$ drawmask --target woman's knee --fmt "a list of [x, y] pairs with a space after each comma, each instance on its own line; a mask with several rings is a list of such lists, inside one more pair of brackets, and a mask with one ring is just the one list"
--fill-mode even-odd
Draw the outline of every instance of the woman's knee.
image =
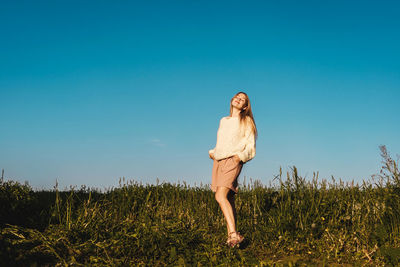
[[220, 203], [226, 201], [227, 201], [227, 192], [224, 192], [227, 190], [220, 189], [222, 190], [217, 190], [215, 194], [215, 198], [218, 203]]
[[215, 193], [215, 199], [219, 204], [221, 200], [221, 197], [218, 195], [220, 194]]

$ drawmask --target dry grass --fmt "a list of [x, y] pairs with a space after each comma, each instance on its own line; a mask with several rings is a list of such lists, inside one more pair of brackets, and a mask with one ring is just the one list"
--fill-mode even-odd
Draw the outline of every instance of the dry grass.
[[9, 264], [24, 266], [65, 266], [69, 265], [80, 266], [127, 266], [202, 265], [303, 266], [341, 266], [348, 265], [387, 266], [400, 264], [400, 182], [397, 162], [389, 157], [385, 147], [380, 147], [383, 160], [382, 172], [371, 181], [357, 185], [325, 180], [319, 182], [316, 174], [310, 182], [299, 176], [295, 167], [285, 175], [281, 173], [276, 177], [277, 185], [266, 187], [257, 180], [243, 186], [237, 197], [238, 229], [249, 241], [240, 249], [230, 249], [224, 245], [226, 234], [225, 221], [212, 193], [206, 186], [193, 188], [183, 184], [144, 185], [134, 181], [121, 181], [120, 186], [102, 193], [85, 187], [62, 192], [56, 190], [35, 192], [29, 186], [10, 181], [1, 181], [0, 188], [1, 215], [0, 252], [0, 265]]

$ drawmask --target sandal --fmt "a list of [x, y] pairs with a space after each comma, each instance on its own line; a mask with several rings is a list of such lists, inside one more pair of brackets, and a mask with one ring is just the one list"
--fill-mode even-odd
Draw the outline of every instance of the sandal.
[[[228, 234], [227, 244], [228, 246], [233, 248], [237, 246], [239, 247], [241, 242], [245, 239], [244, 238], [241, 234], [240, 236], [240, 232], [233, 231]], [[231, 236], [234, 234], [236, 234], [236, 236], [234, 237]]]

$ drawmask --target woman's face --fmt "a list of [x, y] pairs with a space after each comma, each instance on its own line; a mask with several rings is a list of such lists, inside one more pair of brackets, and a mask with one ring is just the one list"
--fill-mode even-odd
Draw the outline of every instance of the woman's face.
[[237, 108], [237, 109], [241, 110], [245, 107], [246, 101], [246, 96], [243, 94], [241, 93], [237, 95], [233, 98], [231, 103], [233, 107]]

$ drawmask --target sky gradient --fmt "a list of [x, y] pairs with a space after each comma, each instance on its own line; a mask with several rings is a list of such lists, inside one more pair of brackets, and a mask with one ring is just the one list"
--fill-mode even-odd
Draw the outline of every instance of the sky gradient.
[[360, 182], [379, 172], [381, 164], [378, 145], [386, 145], [393, 157], [400, 152], [399, 132], [400, 66], [400, 4], [395, 1], [224, 1], [84, 1], [2, 1], [0, 18], [0, 169], [4, 169], [6, 178], [28, 183], [37, 188], [53, 188], [57, 179], [61, 188], [74, 184], [102, 188], [118, 185], [119, 177], [150, 183], [160, 180], [170, 182], [185, 181], [190, 184], [210, 184], [212, 163], [208, 156], [208, 150], [214, 147], [220, 118], [229, 115], [229, 101], [236, 92], [245, 91], [250, 98], [259, 134], [256, 157], [245, 165], [239, 179], [259, 179], [267, 185], [282, 167], [285, 172], [295, 165], [302, 176], [311, 179], [314, 172], [319, 172], [321, 179], [333, 176], [337, 179]]

